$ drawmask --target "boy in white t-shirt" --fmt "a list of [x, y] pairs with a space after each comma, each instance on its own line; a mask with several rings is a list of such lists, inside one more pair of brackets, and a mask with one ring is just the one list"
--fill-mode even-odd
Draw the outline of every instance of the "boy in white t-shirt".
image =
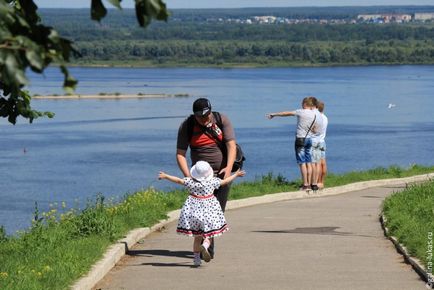
[[326, 152], [326, 144], [325, 140], [327, 129], [328, 123], [328, 119], [326, 115], [324, 113], [324, 103], [320, 101], [318, 103], [318, 111], [321, 113], [322, 117], [322, 129], [319, 136], [320, 161], [317, 165], [318, 179], [317, 183], [319, 188], [324, 188], [325, 181], [325, 177], [327, 173]]
[[316, 108], [317, 104], [317, 99], [312, 96], [303, 99], [302, 104], [302, 109], [298, 109], [294, 111], [286, 111], [275, 113], [270, 113], [266, 115], [269, 119], [271, 119], [277, 116], [282, 117], [293, 116], [297, 116], [297, 126], [295, 144], [296, 159], [300, 169], [303, 185], [299, 188], [302, 190], [307, 190], [311, 189], [315, 191], [318, 190], [316, 166], [313, 166], [312, 153], [312, 139], [317, 131], [321, 126], [322, 122], [322, 117]]

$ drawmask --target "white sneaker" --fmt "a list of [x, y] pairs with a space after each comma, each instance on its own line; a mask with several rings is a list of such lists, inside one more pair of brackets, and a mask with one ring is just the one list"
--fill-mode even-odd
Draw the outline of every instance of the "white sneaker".
[[202, 257], [205, 262], [209, 262], [211, 260], [211, 256], [209, 252], [208, 253], [208, 248], [206, 247], [202, 244], [200, 248]]
[[194, 266], [199, 267], [201, 264], [201, 260], [200, 256], [195, 256], [194, 259]]

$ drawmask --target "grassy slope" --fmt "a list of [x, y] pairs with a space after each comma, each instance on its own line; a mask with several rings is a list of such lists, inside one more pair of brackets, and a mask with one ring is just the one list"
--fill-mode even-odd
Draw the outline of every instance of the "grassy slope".
[[389, 230], [390, 235], [397, 237], [400, 242], [406, 246], [410, 254], [416, 257], [423, 262], [426, 267], [430, 261], [432, 263], [432, 257], [429, 258], [427, 252], [428, 251], [429, 233], [431, 233], [431, 243], [434, 230], [434, 180], [420, 185], [413, 186], [403, 191], [395, 193], [385, 199], [383, 210], [387, 220], [386, 224]]

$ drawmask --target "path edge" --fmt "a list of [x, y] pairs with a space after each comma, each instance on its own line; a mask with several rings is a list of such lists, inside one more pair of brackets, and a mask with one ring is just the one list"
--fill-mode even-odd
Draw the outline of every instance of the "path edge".
[[434, 278], [432, 274], [428, 272], [424, 265], [419, 259], [415, 257], [410, 255], [406, 247], [402, 244], [399, 241], [395, 236], [390, 235], [390, 232], [386, 225], [387, 219], [383, 212], [379, 218], [384, 234], [394, 245], [397, 251], [403, 256], [405, 261], [412, 266], [413, 270], [426, 282], [427, 289], [434, 289]]

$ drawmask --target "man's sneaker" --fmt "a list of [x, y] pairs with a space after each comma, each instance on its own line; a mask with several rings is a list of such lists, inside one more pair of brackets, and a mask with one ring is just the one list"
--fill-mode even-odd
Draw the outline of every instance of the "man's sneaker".
[[202, 247], [200, 247], [202, 259], [206, 262], [209, 262], [211, 260], [211, 256], [210, 253], [209, 253], [207, 248], [203, 245], [200, 246]]

